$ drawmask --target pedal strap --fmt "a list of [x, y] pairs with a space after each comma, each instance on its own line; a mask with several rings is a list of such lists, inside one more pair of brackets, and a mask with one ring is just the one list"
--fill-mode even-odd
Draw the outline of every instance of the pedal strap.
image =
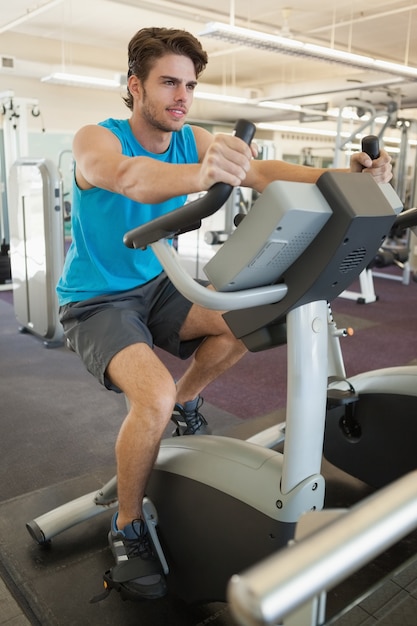
[[[113, 589], [117, 591], [121, 591], [123, 584], [139, 577], [162, 573], [161, 564], [153, 560], [145, 560], [139, 557], [136, 557], [120, 563], [104, 573], [103, 578], [104, 591], [90, 599], [90, 603], [95, 603], [106, 599]], [[138, 566], [140, 560], [140, 571]]]
[[347, 384], [349, 388], [349, 390], [352, 394], [356, 393], [355, 389], [350, 381], [346, 378], [339, 376], [333, 375], [335, 376], [332, 376], [328, 377], [328, 385], [329, 385], [334, 382], [343, 382]]
[[115, 583], [121, 583], [128, 582], [137, 578], [162, 573], [161, 565], [156, 559], [148, 560], [138, 557], [134, 557], [122, 562], [114, 566], [110, 571], [112, 579]]
[[328, 378], [328, 385], [334, 382], [341, 382], [345, 383], [348, 387], [347, 389], [343, 389], [331, 387], [327, 389], [327, 409], [331, 409], [356, 402], [358, 400], [358, 396], [355, 389], [352, 384], [348, 379], [342, 377], [336, 376], [332, 376]]
[[104, 590], [103, 592], [92, 597], [89, 601], [89, 603], [96, 603], [101, 601], [107, 598], [111, 592], [114, 587], [118, 592], [120, 589], [120, 585], [114, 585], [110, 575], [110, 570], [107, 570], [103, 576], [103, 582]]

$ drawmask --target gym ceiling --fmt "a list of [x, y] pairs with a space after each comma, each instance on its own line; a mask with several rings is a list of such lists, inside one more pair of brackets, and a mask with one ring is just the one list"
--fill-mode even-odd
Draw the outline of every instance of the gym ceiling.
[[[369, 68], [360, 69], [325, 60], [317, 60], [258, 49], [244, 42], [232, 43], [200, 35], [211, 21], [257, 31], [294, 41], [313, 44], [417, 68], [417, 4], [409, 0], [353, 0], [349, 3], [342, 3], [338, 0], [321, 0], [317, 5], [309, 0], [209, 0], [195, 0], [176, 2], [167, 0], [1, 0], [0, 23], [0, 92], [7, 88], [7, 74], [39, 79], [56, 71], [65, 71], [78, 74], [119, 77], [123, 85], [126, 68], [126, 44], [137, 29], [147, 26], [164, 26], [187, 29], [200, 38], [209, 55], [209, 63], [197, 89], [214, 94], [215, 100], [197, 99], [193, 106], [193, 119], [222, 122], [234, 121], [238, 117], [247, 117], [256, 122], [299, 121], [300, 107], [310, 114], [352, 105], [361, 114], [361, 103], [368, 103], [377, 109], [396, 108], [407, 118], [415, 119], [417, 106], [417, 78], [411, 78]], [[223, 95], [242, 98], [242, 104], [219, 101]], [[291, 106], [276, 108], [261, 106], [265, 101]]]

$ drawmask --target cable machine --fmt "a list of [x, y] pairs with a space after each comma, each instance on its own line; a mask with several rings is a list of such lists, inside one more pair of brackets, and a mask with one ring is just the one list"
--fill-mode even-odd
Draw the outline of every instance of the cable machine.
[[34, 118], [40, 115], [38, 100], [25, 98], [15, 97], [12, 91], [0, 92], [0, 111], [2, 118], [2, 131], [0, 135], [0, 239], [1, 243], [0, 256], [0, 285], [11, 281], [11, 269], [9, 253], [10, 249], [8, 183], [8, 177], [13, 163], [20, 157], [28, 155], [28, 116], [29, 110]]
[[62, 177], [56, 165], [47, 159], [29, 157], [28, 124], [29, 115], [39, 118], [40, 112], [37, 99], [17, 98], [9, 91], [0, 94], [0, 104], [3, 121], [3, 154], [0, 173], [4, 190], [0, 214], [0, 226], [2, 241], [2, 254], [6, 275], [3, 282], [13, 280], [13, 298], [15, 313], [22, 332], [30, 332], [42, 339], [46, 347], [62, 345], [63, 331], [58, 319], [58, 304], [55, 292], [55, 286], [62, 269], [64, 260], [63, 193]]

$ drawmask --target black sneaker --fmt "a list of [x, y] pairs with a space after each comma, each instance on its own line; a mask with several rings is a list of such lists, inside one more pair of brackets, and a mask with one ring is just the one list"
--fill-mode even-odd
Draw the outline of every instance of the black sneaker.
[[183, 405], [175, 404], [174, 410], [171, 419], [177, 426], [172, 436], [188, 435], [192, 435], [196, 434], [200, 435], [212, 433], [211, 432], [206, 420], [199, 411], [204, 401], [199, 395], [195, 399], [187, 402]]
[[166, 583], [160, 562], [154, 552], [153, 547], [145, 522], [141, 519], [137, 519], [132, 522], [121, 531], [116, 527], [117, 513], [112, 517], [111, 528], [108, 537], [111, 550], [116, 561], [116, 565], [111, 571], [121, 584], [120, 585], [131, 598], [156, 599], [162, 597], [166, 594]]

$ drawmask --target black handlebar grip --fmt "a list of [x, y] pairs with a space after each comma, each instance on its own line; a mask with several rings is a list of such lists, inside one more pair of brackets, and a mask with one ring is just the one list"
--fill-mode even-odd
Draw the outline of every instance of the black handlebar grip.
[[[233, 186], [222, 182], [217, 182], [209, 189], [205, 195], [183, 206], [153, 220], [126, 233], [123, 239], [125, 246], [132, 248], [144, 248], [148, 245], [163, 238], [170, 238], [174, 236], [200, 227], [202, 219], [211, 215], [221, 208], [231, 194]], [[235, 125], [235, 135], [250, 145], [257, 127], [251, 122], [241, 119]]]
[[250, 121], [243, 119], [239, 119], [236, 124], [234, 134], [238, 137], [244, 141], [249, 145], [253, 138], [256, 130], [256, 126]]
[[374, 135], [368, 135], [362, 139], [362, 151], [369, 155], [372, 160], [376, 159], [380, 156], [379, 143], [379, 138]]

